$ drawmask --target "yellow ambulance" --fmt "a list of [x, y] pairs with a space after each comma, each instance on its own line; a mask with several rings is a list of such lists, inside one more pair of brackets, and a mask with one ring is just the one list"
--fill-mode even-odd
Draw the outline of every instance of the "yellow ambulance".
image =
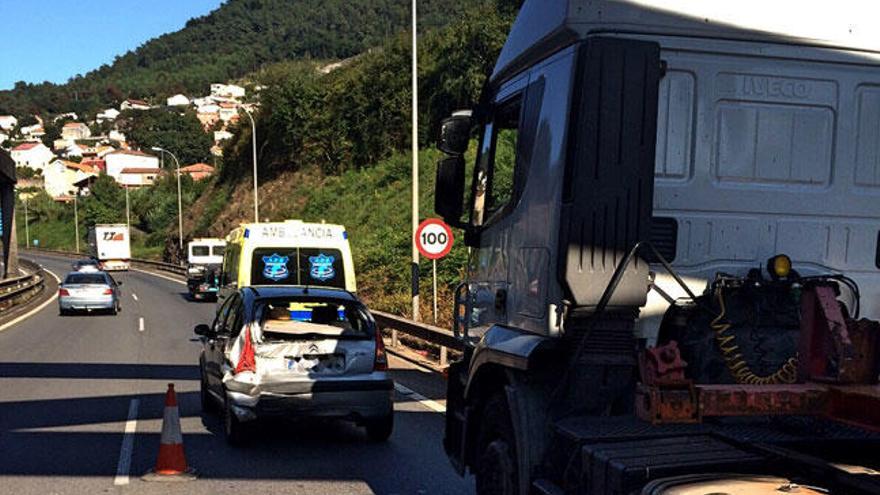
[[243, 224], [228, 235], [226, 251], [224, 256], [219, 297], [221, 301], [242, 287], [253, 286], [278, 286], [285, 285], [327, 287], [356, 292], [356, 278], [347, 232], [342, 225], [303, 222], [299, 220]]

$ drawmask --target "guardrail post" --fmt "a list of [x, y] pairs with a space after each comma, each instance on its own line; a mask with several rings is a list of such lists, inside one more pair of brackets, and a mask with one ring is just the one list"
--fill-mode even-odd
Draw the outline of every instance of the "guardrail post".
[[392, 329], [391, 338], [391, 347], [395, 347], [394, 348], [398, 347], [398, 332], [396, 329]]
[[447, 347], [441, 345], [440, 350], [440, 365], [441, 367], [445, 367], [447, 366], [448, 358], [448, 351]]

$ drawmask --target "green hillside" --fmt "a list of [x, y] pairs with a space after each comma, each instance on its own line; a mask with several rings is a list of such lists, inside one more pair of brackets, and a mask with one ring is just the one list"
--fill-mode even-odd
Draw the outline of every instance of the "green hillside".
[[[156, 98], [178, 93], [204, 93], [211, 83], [239, 78], [273, 62], [300, 58], [339, 59], [350, 57], [379, 44], [409, 26], [409, 2], [397, 0], [229, 0], [208, 15], [190, 20], [182, 30], [156, 38], [87, 74], [73, 77], [65, 85], [17, 83], [13, 90], [0, 91], [0, 114], [58, 113], [72, 111], [88, 115], [103, 106], [114, 105], [126, 98]], [[420, 22], [425, 30], [443, 25], [480, 0], [419, 0]]]

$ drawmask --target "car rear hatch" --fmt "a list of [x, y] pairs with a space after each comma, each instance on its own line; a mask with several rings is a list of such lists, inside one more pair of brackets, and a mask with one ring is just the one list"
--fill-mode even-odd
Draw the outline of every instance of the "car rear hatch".
[[376, 344], [374, 331], [356, 308], [333, 302], [300, 302], [278, 301], [264, 306], [254, 350], [256, 369], [263, 390], [278, 393], [296, 393], [304, 391], [302, 384], [330, 380], [353, 381], [365, 379], [373, 372], [376, 365]]
[[66, 284], [61, 287], [67, 291], [69, 297], [85, 299], [99, 299], [112, 294], [104, 293], [110, 289], [106, 284]]

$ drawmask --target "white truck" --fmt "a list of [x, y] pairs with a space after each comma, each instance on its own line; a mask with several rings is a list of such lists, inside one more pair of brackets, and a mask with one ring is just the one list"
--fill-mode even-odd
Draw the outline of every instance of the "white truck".
[[[456, 292], [453, 331], [462, 342], [462, 356], [449, 367], [444, 448], [457, 471], [474, 473], [478, 495], [575, 494], [817, 493], [880, 494], [880, 466], [880, 358], [880, 98], [880, 19], [875, 2], [793, 2], [666, 0], [525, 0], [472, 117], [460, 111], [442, 123], [440, 149], [448, 155], [438, 164], [434, 211], [461, 230], [470, 255], [465, 279]], [[474, 126], [480, 139], [470, 168], [465, 159]]]
[[218, 283], [221, 272], [226, 243], [224, 239], [214, 238], [198, 238], [188, 243], [188, 250], [187, 283], [190, 294], [194, 300], [205, 299], [216, 299], [219, 287]]
[[97, 224], [89, 230], [89, 242], [92, 254], [99, 262], [99, 267], [105, 271], [127, 271], [130, 267], [131, 251], [129, 227], [124, 224]]

